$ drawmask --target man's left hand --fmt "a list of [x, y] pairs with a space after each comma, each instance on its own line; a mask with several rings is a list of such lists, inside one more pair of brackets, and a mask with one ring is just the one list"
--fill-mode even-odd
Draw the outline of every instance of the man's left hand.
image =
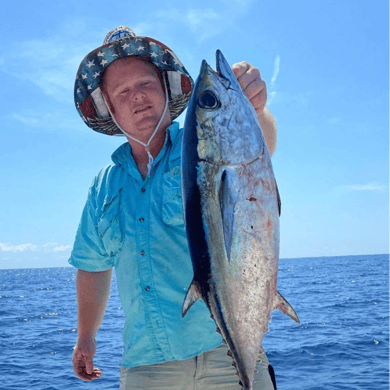
[[244, 92], [252, 104], [256, 111], [257, 115], [261, 115], [265, 107], [267, 99], [267, 90], [265, 81], [261, 78], [260, 74], [259, 69], [253, 66], [244, 60], [243, 62], [236, 63], [232, 66], [232, 70], [238, 80], [241, 87]]

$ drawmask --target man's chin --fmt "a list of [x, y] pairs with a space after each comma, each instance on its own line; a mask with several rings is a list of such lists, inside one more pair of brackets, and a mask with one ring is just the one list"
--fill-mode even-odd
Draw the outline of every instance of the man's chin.
[[125, 133], [125, 135], [128, 135], [142, 142], [147, 143], [152, 135], [157, 126], [158, 122], [154, 121], [142, 121], [142, 123], [137, 123], [129, 132], [127, 129], [123, 129]]
[[[150, 116], [146, 116], [140, 119], [136, 122], [132, 124], [131, 128], [123, 128], [126, 134], [138, 139], [143, 142], [148, 142], [150, 138], [155, 130], [159, 122], [160, 118], [151, 114]], [[167, 121], [162, 120], [159, 131], [163, 127], [167, 127]]]
[[[159, 122], [160, 118], [154, 117], [150, 117], [148, 118], [144, 118], [136, 123], [135, 126], [137, 132], [140, 133], [145, 134], [149, 132], [150, 132], [150, 136], [152, 135], [156, 128]], [[160, 125], [159, 128], [160, 130], [162, 127], [166, 127], [168, 126], [167, 122], [168, 121], [162, 120]]]

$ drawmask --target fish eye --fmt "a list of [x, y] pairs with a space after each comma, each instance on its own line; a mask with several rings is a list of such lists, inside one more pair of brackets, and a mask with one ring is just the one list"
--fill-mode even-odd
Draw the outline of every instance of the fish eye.
[[219, 102], [215, 95], [212, 91], [208, 90], [204, 90], [201, 94], [198, 99], [198, 104], [201, 108], [210, 109], [214, 109], [218, 107], [219, 106]]

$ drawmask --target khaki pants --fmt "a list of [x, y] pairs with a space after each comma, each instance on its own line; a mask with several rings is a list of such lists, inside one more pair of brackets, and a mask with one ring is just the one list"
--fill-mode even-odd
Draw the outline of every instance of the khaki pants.
[[[235, 374], [236, 370], [232, 365], [232, 358], [227, 355], [227, 347], [223, 345], [213, 350], [206, 352], [190, 359], [171, 361], [153, 365], [136, 367], [122, 367], [120, 378], [120, 390], [158, 390], [162, 389], [179, 390], [241, 390], [241, 386], [238, 384], [239, 380]], [[257, 363], [253, 390], [274, 390], [268, 369], [268, 361], [264, 353], [259, 357], [263, 360]]]

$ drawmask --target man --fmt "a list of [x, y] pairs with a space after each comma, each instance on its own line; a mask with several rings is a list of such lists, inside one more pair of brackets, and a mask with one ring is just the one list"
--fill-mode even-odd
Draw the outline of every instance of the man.
[[[78, 337], [73, 356], [73, 364], [76, 377], [88, 381], [100, 378], [101, 370], [93, 366], [93, 358], [96, 352], [95, 337], [103, 318], [110, 290], [112, 267], [116, 269], [118, 288], [126, 318], [123, 335], [124, 349], [121, 371], [120, 389], [240, 389], [231, 360], [206, 307], [202, 302], [196, 302], [185, 318], [181, 319], [181, 307], [193, 274], [184, 227], [180, 186], [180, 150], [182, 131], [174, 120], [184, 109], [190, 97], [193, 83], [190, 76], [175, 54], [166, 46], [152, 38], [138, 37], [127, 27], [121, 26], [109, 32], [102, 46], [88, 54], [80, 65], [75, 85], [76, 108], [86, 124], [94, 130], [109, 135], [125, 135], [128, 141], [117, 149], [112, 156], [113, 163], [102, 170], [91, 185], [69, 262], [77, 268]], [[243, 89], [255, 108], [271, 154], [276, 147], [276, 125], [271, 113], [266, 109], [266, 87], [257, 69], [243, 61], [232, 68]], [[260, 353], [255, 382], [256, 389], [273, 389], [265, 353]]]

